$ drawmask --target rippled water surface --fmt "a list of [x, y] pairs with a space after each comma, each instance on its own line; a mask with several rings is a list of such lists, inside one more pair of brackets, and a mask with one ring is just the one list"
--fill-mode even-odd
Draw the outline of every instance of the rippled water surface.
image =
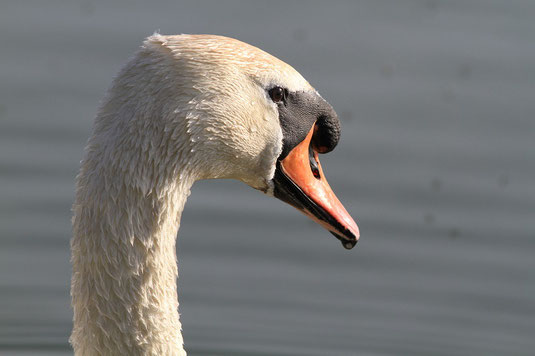
[[0, 355], [54, 355], [72, 352], [67, 340], [71, 328], [69, 242], [73, 182], [98, 104], [113, 76], [146, 36], [157, 30], [166, 33], [216, 33], [231, 36], [259, 46], [295, 66], [338, 111], [343, 124], [342, 141], [333, 153], [321, 158], [332, 186], [361, 226], [362, 238], [356, 249], [346, 252], [336, 239], [289, 207], [232, 180], [196, 183], [185, 209], [178, 244], [181, 312], [187, 349], [194, 355], [532, 355], [535, 349], [535, 20], [534, 1], [361, 1], [357, 3], [241, 2], [198, 2], [191, 4], [88, 1], [69, 2], [3, 1], [0, 7]]

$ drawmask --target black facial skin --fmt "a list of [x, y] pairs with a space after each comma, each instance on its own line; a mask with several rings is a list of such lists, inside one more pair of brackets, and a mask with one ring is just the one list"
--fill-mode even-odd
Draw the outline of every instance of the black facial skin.
[[312, 142], [313, 145], [319, 153], [326, 153], [332, 151], [338, 143], [340, 136], [340, 124], [336, 113], [330, 104], [322, 98], [315, 92], [297, 91], [299, 92], [287, 92], [283, 100], [277, 102], [279, 113], [279, 118], [283, 134], [283, 150], [278, 160], [283, 160], [296, 145], [303, 141], [314, 123], [317, 122], [317, 130], [313, 137]]
[[[353, 248], [357, 241], [355, 236], [313, 201], [288, 177], [283, 172], [280, 163], [289, 153], [293, 149], [304, 140], [316, 122], [316, 129], [310, 144], [318, 153], [326, 153], [332, 151], [338, 143], [340, 136], [340, 124], [337, 116], [332, 106], [328, 103], [315, 92], [289, 92], [285, 90], [281, 98], [281, 91], [276, 87], [269, 91], [270, 97], [278, 106], [280, 123], [283, 134], [283, 147], [282, 152], [278, 159], [274, 177], [274, 196], [300, 210], [305, 210], [311, 213], [318, 219], [327, 223], [336, 229], [338, 233], [331, 232], [342, 244], [347, 249]], [[315, 161], [311, 149], [309, 149], [310, 155], [311, 169], [315, 177], [314, 168]]]

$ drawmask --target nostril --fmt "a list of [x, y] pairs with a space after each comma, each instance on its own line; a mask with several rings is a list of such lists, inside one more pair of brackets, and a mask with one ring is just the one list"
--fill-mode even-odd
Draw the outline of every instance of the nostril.
[[317, 168], [313, 168], [312, 171], [313, 175], [316, 179], [320, 179], [321, 178], [320, 175], [319, 170]]
[[313, 151], [312, 146], [309, 146], [309, 161], [312, 173], [315, 178], [319, 180], [321, 177], [317, 161]]

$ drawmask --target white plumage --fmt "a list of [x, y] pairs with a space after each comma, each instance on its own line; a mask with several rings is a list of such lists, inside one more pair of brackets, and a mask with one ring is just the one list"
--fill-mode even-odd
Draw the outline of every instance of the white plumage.
[[269, 194], [273, 188], [270, 183], [282, 145], [282, 134], [275, 105], [266, 94], [266, 87], [280, 85], [295, 91], [315, 91], [293, 68], [259, 49], [229, 38], [203, 35], [164, 36], [156, 34], [147, 39], [141, 48], [116, 77], [98, 113], [77, 180], [76, 199], [73, 207], [72, 274], [72, 303], [74, 311], [74, 328], [70, 340], [77, 355], [185, 355], [178, 311], [177, 286], [177, 266], [175, 245], [181, 214], [192, 184], [198, 179], [227, 178], [238, 179]]

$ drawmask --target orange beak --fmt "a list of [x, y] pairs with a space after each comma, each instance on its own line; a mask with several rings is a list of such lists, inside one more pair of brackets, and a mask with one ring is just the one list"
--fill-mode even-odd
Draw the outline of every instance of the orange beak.
[[333, 192], [326, 179], [318, 157], [318, 151], [310, 144], [315, 130], [314, 124], [304, 140], [292, 149], [283, 160], [278, 162], [274, 179], [275, 183], [275, 196], [280, 199], [292, 205], [328, 230], [341, 241], [343, 246], [347, 249], [352, 249], [359, 240], [359, 229], [357, 225]]

